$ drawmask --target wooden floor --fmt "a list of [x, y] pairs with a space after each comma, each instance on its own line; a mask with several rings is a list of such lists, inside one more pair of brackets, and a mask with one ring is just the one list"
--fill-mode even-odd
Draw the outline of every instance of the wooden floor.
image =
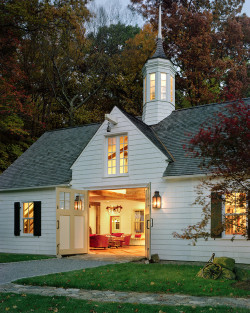
[[112, 248], [102, 249], [95, 248], [89, 250], [89, 254], [102, 255], [110, 255], [129, 256], [144, 257], [145, 255], [145, 247], [143, 246], [127, 246], [125, 247]]

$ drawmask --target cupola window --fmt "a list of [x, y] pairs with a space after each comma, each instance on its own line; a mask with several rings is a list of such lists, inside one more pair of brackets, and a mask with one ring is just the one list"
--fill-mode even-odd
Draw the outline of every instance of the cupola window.
[[167, 81], [166, 83], [167, 77], [166, 73], [161, 73], [161, 100], [166, 100], [166, 87]]
[[172, 103], [173, 101], [173, 78], [171, 75], [170, 80], [170, 97]]
[[155, 73], [151, 73], [153, 74], [150, 74], [150, 100], [154, 100], [155, 98]]

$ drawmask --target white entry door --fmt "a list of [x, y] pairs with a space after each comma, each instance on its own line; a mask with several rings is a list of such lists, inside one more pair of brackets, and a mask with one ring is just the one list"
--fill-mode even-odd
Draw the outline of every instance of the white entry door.
[[88, 206], [87, 191], [82, 191], [64, 188], [57, 188], [57, 199], [56, 222], [57, 252], [57, 255], [64, 255], [86, 253], [88, 252]]
[[147, 187], [145, 190], [145, 254], [146, 258], [150, 259], [151, 257], [151, 185], [150, 182], [147, 186]]

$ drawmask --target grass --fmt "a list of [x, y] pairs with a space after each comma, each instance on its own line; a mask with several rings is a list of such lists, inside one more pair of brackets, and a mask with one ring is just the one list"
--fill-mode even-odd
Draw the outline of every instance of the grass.
[[120, 303], [102, 303], [80, 300], [64, 297], [51, 297], [35, 295], [28, 295], [24, 294], [20, 295], [16, 294], [0, 294], [0, 312], [18, 313], [19, 312], [51, 313], [52, 312], [67, 313], [71, 312], [78, 313], [88, 312], [95, 313], [131, 313], [133, 312], [142, 313], [206, 313], [220, 312], [221, 313], [248, 313], [249, 309], [237, 308], [231, 308], [222, 306], [220, 307], [208, 307], [168, 306], [152, 305]]
[[144, 264], [126, 263], [124, 264], [119, 264], [103, 266], [95, 268], [80, 270], [64, 273], [54, 274], [18, 280], [17, 283], [24, 284], [53, 286], [57, 287], [70, 288], [125, 291], [148, 292], [157, 292], [172, 293], [187, 294], [195, 296], [221, 296], [250, 297], [250, 291], [242, 290], [231, 286], [236, 281], [222, 280], [206, 280], [196, 276], [200, 268], [199, 266], [182, 265], [150, 264]]
[[52, 256], [41, 255], [23, 254], [4, 253], [3, 253], [0, 253], [0, 263], [18, 262], [21, 261], [38, 260], [44, 259], [53, 258]]

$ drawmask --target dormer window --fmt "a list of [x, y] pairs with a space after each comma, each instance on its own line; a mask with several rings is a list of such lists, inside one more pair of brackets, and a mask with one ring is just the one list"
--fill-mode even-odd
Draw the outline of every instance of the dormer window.
[[108, 145], [107, 172], [108, 175], [114, 175], [127, 174], [128, 172], [128, 136], [126, 135], [122, 135], [120, 136], [116, 136], [108, 137], [107, 140]]
[[154, 100], [155, 98], [155, 73], [151, 73], [150, 76], [150, 100]]
[[166, 93], [167, 81], [167, 77], [166, 73], [161, 73], [161, 100], [166, 100], [167, 98]]

